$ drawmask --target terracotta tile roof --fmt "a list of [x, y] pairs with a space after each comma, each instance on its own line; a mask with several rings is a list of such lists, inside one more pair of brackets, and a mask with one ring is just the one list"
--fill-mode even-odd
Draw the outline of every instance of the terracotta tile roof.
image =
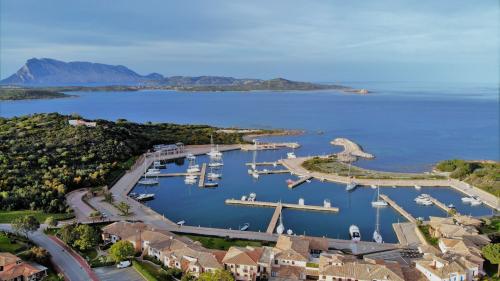
[[[414, 263], [421, 266], [435, 275], [442, 279], [449, 278], [450, 274], [454, 273], [461, 274], [465, 274], [465, 269], [458, 263], [454, 260], [450, 261], [434, 256], [430, 256], [420, 260], [418, 260]], [[443, 265], [438, 267], [436, 262], [440, 263]]]
[[43, 266], [31, 264], [29, 263], [22, 262], [20, 263], [12, 263], [5, 266], [4, 267], [3, 271], [0, 272], [0, 280], [9, 280], [14, 279], [21, 276], [25, 277], [25, 279], [35, 274], [46, 270], [47, 268], [43, 267]]
[[119, 239], [127, 239], [138, 234], [141, 231], [143, 231], [150, 228], [145, 224], [143, 223], [137, 223], [139, 222], [134, 223], [123, 221], [119, 221], [121, 222], [116, 222], [106, 226], [102, 228], [104, 234], [116, 235], [117, 236], [121, 238]]
[[282, 281], [289, 280], [303, 280], [300, 275], [305, 275], [305, 268], [294, 266], [282, 265], [278, 267], [272, 267], [272, 272], [276, 272], [277, 276], [273, 278], [272, 276], [271, 280], [278, 280]]
[[320, 275], [333, 276], [339, 278], [347, 278], [362, 280], [383, 280], [404, 281], [404, 275], [402, 271], [400, 266], [396, 263], [390, 264], [371, 264], [363, 262], [347, 262], [340, 265], [329, 265], [320, 267]]
[[294, 259], [307, 261], [309, 257], [309, 250], [310, 240], [304, 237], [298, 236], [292, 236], [280, 235], [276, 244], [275, 249], [278, 252], [275, 257]]
[[0, 266], [5, 266], [10, 264], [14, 264], [21, 259], [10, 253], [5, 252], [1, 252], [0, 255]]
[[236, 264], [245, 265], [256, 266], [263, 252], [263, 248], [256, 248], [246, 247], [248, 248], [240, 247], [230, 247], [223, 259], [223, 263], [230, 264]]
[[212, 252], [212, 253], [215, 257], [217, 261], [221, 264], [223, 263], [222, 261], [225, 256], [227, 252], [225, 251], [219, 250], [210, 251]]

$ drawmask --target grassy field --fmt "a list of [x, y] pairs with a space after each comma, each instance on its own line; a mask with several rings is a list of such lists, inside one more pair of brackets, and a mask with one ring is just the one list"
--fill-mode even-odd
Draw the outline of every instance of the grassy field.
[[156, 275], [160, 275], [159, 270], [152, 265], [148, 263], [134, 260], [132, 261], [134, 269], [139, 273], [148, 281], [157, 281], [160, 280], [154, 276]]
[[0, 231], [0, 252], [2, 252], [17, 253], [26, 249], [29, 248], [30, 244], [22, 242], [16, 239], [12, 239], [12, 236], [10, 237], [4, 233]]
[[0, 211], [0, 223], [10, 223], [15, 219], [19, 217], [28, 215], [32, 215], [41, 223], [43, 223], [47, 217], [51, 216], [55, 218], [57, 220], [64, 220], [73, 218], [75, 216], [72, 214], [48, 214], [41, 211], [21, 210], [17, 210], [19, 211]]
[[229, 249], [232, 246], [238, 246], [242, 247], [251, 246], [255, 247], [268, 246], [273, 246], [274, 244], [270, 242], [260, 241], [248, 240], [232, 239], [228, 239], [217, 237], [202, 236], [194, 235], [184, 235], [188, 237], [193, 240], [198, 241], [206, 248], [210, 249], [225, 250]]
[[443, 176], [430, 174], [408, 173], [401, 173], [377, 171], [365, 169], [359, 167], [353, 166], [349, 167], [347, 164], [340, 162], [333, 158], [314, 158], [304, 162], [303, 167], [311, 171], [334, 174], [341, 176], [351, 176], [362, 179], [441, 179], [446, 178]]

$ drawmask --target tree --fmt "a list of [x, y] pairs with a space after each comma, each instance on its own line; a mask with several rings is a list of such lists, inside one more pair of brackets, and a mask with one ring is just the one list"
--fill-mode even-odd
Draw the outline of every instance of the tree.
[[28, 254], [30, 259], [36, 261], [37, 263], [46, 264], [49, 262], [50, 254], [47, 250], [41, 247], [36, 246], [31, 248]]
[[57, 221], [53, 218], [55, 217], [50, 216], [46, 218], [44, 222], [47, 226], [52, 227], [58, 226], [57, 225]]
[[492, 243], [487, 245], [482, 248], [482, 255], [487, 259], [493, 264], [498, 264], [497, 275], [499, 278], [500, 276], [500, 243]]
[[40, 227], [40, 223], [38, 221], [34, 216], [30, 215], [26, 215], [26, 216], [16, 218], [12, 223], [12, 226], [15, 231], [19, 233], [22, 233], [27, 237], [29, 233], [36, 231]]
[[111, 246], [109, 252], [112, 258], [117, 262], [119, 262], [127, 259], [134, 255], [135, 250], [133, 245], [131, 242], [124, 240], [120, 240]]
[[104, 201], [110, 203], [112, 203], [114, 199], [112, 193], [108, 191], [104, 191], [103, 196], [104, 194]]
[[201, 274], [197, 280], [200, 281], [235, 281], [233, 276], [229, 271], [219, 269], [213, 272], [205, 272]]
[[130, 205], [123, 201], [116, 205], [116, 206], [122, 213], [122, 215], [126, 216], [130, 214]]
[[195, 278], [191, 273], [187, 272], [184, 275], [183, 273], [183, 277], [182, 275], [181, 281], [191, 281], [195, 280]]
[[58, 232], [58, 235], [66, 244], [71, 245], [72, 245], [76, 238], [76, 234], [74, 230], [75, 230], [76, 226], [75, 224], [66, 224], [68, 225], [64, 225]]
[[82, 224], [77, 226], [74, 231], [75, 233], [76, 238], [72, 244], [73, 247], [77, 248], [82, 251], [85, 251], [89, 249], [93, 248], [97, 246], [100, 240], [100, 234], [95, 228], [88, 225], [86, 225]]

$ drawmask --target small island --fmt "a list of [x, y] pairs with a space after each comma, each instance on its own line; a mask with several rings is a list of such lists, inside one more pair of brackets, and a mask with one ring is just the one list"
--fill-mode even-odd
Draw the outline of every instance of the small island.
[[75, 97], [72, 95], [70, 95], [57, 91], [42, 89], [15, 88], [0, 88], [0, 100], [20, 100], [43, 99], [49, 99], [62, 98]]

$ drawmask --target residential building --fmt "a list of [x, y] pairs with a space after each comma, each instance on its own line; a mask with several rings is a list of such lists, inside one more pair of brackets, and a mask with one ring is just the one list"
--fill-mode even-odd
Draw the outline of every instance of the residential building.
[[240, 280], [247, 281], [256, 280], [257, 277], [260, 276], [260, 272], [266, 271], [266, 266], [262, 267], [259, 265], [260, 259], [264, 251], [264, 248], [244, 247], [230, 247], [223, 259], [224, 268], [232, 273], [236, 280]]
[[429, 223], [430, 228], [429, 229], [431, 236], [438, 238], [442, 237], [445, 238], [459, 238], [463, 236], [474, 235], [478, 235], [478, 229], [473, 225], [467, 225], [458, 223], [454, 218], [449, 217], [451, 218], [433, 217], [431, 215]]
[[38, 264], [25, 262], [13, 254], [0, 252], [0, 281], [35, 281], [42, 280], [47, 274], [47, 268]]
[[416, 269], [420, 271], [428, 280], [433, 281], [469, 281], [474, 279], [468, 277], [468, 268], [464, 264], [452, 259], [445, 259], [431, 254], [427, 254], [429, 255], [424, 255], [424, 258], [416, 261], [415, 264]]

